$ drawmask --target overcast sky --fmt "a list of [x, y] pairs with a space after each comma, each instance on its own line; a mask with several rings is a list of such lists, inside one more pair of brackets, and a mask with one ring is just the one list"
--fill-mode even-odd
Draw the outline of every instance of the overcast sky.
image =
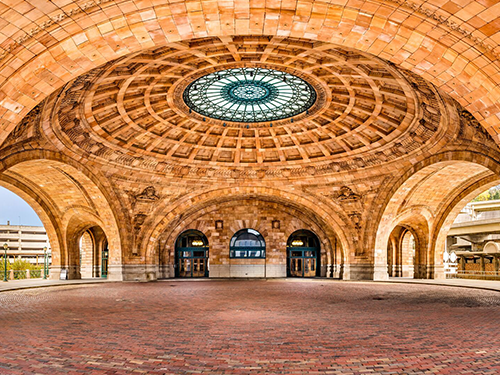
[[34, 210], [22, 199], [18, 196], [10, 191], [0, 186], [0, 225], [5, 225], [9, 220], [11, 225], [23, 225], [42, 226], [41, 222]]

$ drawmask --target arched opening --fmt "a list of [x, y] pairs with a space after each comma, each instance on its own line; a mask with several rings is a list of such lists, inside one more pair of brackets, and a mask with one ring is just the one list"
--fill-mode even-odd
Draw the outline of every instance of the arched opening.
[[415, 263], [417, 259], [416, 254], [416, 240], [412, 230], [402, 226], [397, 226], [392, 232], [389, 240], [387, 257], [388, 261], [388, 272], [390, 277], [414, 277]]
[[449, 230], [446, 239], [446, 248], [444, 262], [448, 277], [489, 279], [496, 280], [500, 279], [500, 230], [498, 226], [500, 219], [500, 185], [496, 185], [476, 196], [460, 210]]
[[[51, 251], [50, 279], [70, 279], [84, 277], [101, 277], [109, 273], [114, 280], [122, 280], [121, 253], [121, 240], [116, 215], [111, 207], [109, 194], [101, 180], [82, 167], [76, 169], [71, 161], [67, 163], [46, 158], [40, 159], [36, 152], [28, 152], [17, 158], [4, 159], [4, 168], [0, 175], [0, 184], [22, 197], [33, 207], [43, 223], [50, 241]], [[80, 252], [80, 244], [89, 250], [85, 252]], [[87, 230], [89, 232], [79, 243], [82, 236]], [[106, 267], [109, 261], [112, 267]], [[52, 157], [49, 152], [45, 157]]]
[[236, 259], [241, 258], [266, 258], [266, 246], [265, 241], [263, 237], [258, 231], [249, 228], [245, 228], [240, 230], [233, 235], [230, 242], [230, 258]]
[[79, 256], [80, 274], [81, 278], [107, 278], [108, 272], [108, 263], [109, 255], [108, 242], [105, 234], [101, 228], [97, 226], [94, 226], [84, 231], [79, 240]]
[[320, 276], [321, 265], [320, 264], [320, 245], [318, 237], [312, 232], [308, 230], [299, 230], [291, 234], [287, 242], [287, 276], [292, 277], [313, 277]]
[[[408, 177], [399, 186], [390, 199], [380, 222], [376, 240], [375, 263], [381, 265], [380, 274], [375, 278], [394, 277], [412, 277], [411, 266], [412, 242], [408, 232], [413, 236], [414, 246], [413, 278], [445, 278], [444, 256], [447, 245], [447, 234], [455, 219], [463, 207], [486, 188], [498, 183], [498, 177], [492, 170], [496, 166], [488, 160], [479, 159], [478, 162], [459, 160], [433, 163], [422, 168]], [[382, 260], [384, 265], [382, 270]]]
[[0, 186], [0, 226], [0, 280], [27, 279], [48, 277], [52, 257], [48, 231], [43, 225], [37, 204], [12, 186], [4, 187]]
[[204, 277], [209, 277], [209, 243], [207, 237], [201, 232], [197, 230], [188, 230], [184, 232], [177, 238], [175, 246], [175, 276], [183, 278]]

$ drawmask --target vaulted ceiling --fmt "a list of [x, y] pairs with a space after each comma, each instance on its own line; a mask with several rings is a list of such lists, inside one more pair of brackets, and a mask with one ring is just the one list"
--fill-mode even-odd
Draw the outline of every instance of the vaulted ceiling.
[[[204, 64], [217, 65], [221, 59], [243, 61], [263, 47], [259, 61], [279, 63], [280, 59], [313, 71], [325, 60], [340, 61], [327, 50], [366, 52], [419, 75], [449, 94], [474, 115], [497, 141], [500, 130], [500, 89], [499, 44], [500, 4], [492, 0], [471, 1], [453, 0], [414, 1], [406, 0], [346, 2], [342, 1], [310, 1], [286, 2], [238, 1], [218, 2], [205, 0], [180, 2], [102, 0], [80, 1], [3, 1], [0, 7], [0, 140], [4, 140], [24, 116], [48, 95], [79, 76], [113, 61], [117, 68], [122, 64], [148, 64], [153, 69], [159, 67], [150, 58], [169, 43], [178, 43], [164, 51], [189, 62], [198, 58], [198, 69]], [[349, 153], [370, 145], [379, 137], [385, 138], [369, 127], [365, 117], [373, 114], [371, 107], [361, 112], [361, 94], [354, 86], [366, 84], [371, 87], [377, 113], [387, 110], [387, 100], [374, 90], [381, 80], [359, 76], [358, 82], [336, 82], [340, 91], [349, 92], [349, 101], [358, 102], [346, 111], [340, 100], [333, 106], [346, 117], [327, 131], [319, 131], [316, 139], [310, 136], [317, 126], [312, 120], [303, 126], [311, 126], [304, 132], [316, 148], [294, 155], [286, 150], [309, 140], [294, 139], [292, 129], [282, 127], [287, 134], [278, 134], [277, 142], [269, 148], [276, 153], [268, 157], [266, 152], [236, 152], [247, 148], [241, 142], [244, 135], [213, 134], [217, 142], [236, 142], [235, 152], [223, 158], [225, 163], [236, 163], [246, 158], [250, 162], [263, 160], [306, 160], [311, 157], [324, 158], [339, 151]], [[180, 137], [154, 146], [156, 133], [164, 134], [158, 125], [140, 139], [127, 138], [125, 128], [120, 132], [125, 147], [143, 148], [147, 152], [163, 149], [166, 154], [177, 152], [180, 158], [204, 158], [211, 161], [220, 161], [219, 156], [210, 155], [211, 146], [205, 145], [217, 124], [207, 124], [207, 137], [203, 140], [197, 138], [200, 128], [179, 128]], [[257, 42], [247, 51], [227, 48], [239, 48], [234, 38], [245, 35], [270, 36], [268, 42]], [[315, 51], [295, 45], [288, 50], [286, 38], [304, 39], [325, 43], [325, 50]], [[95, 131], [113, 143], [120, 137], [113, 131], [105, 135], [106, 127], [95, 118]], [[328, 147], [323, 139], [341, 131], [347, 131], [343, 141]], [[187, 41], [194, 38], [214, 38], [212, 48]], [[119, 115], [123, 119], [129, 108], [123, 98], [116, 97], [117, 108], [126, 110]], [[377, 69], [385, 70], [387, 75], [398, 76], [391, 67], [379, 60]], [[132, 117], [125, 127], [135, 127], [142, 133], [144, 124]], [[158, 87], [148, 86], [152, 91], [166, 89], [166, 81], [158, 81]], [[356, 131], [342, 130], [342, 126], [354, 120]], [[137, 85], [144, 78], [138, 70], [133, 79]], [[139, 62], [141, 51], [147, 51], [147, 62]], [[120, 91], [129, 100], [132, 93], [121, 86]], [[108, 81], [115, 79], [116, 73], [106, 71]], [[159, 114], [152, 105], [143, 109]], [[353, 63], [348, 69], [359, 69], [361, 64]], [[403, 88], [399, 83], [393, 88], [400, 93]], [[406, 117], [408, 109], [401, 107], [397, 106]], [[410, 95], [408, 90], [398, 101]], [[375, 63], [364, 63], [370, 68]]]

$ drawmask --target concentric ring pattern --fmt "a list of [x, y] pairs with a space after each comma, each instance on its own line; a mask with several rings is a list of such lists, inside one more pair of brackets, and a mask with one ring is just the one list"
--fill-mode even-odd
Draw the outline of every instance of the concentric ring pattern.
[[269, 121], [274, 121], [292, 117], [307, 111], [314, 103], [316, 99], [316, 92], [310, 84], [300, 78], [286, 72], [256, 67], [252, 68], [243, 67], [224, 70], [208, 74], [199, 78], [190, 84], [185, 90], [183, 96], [184, 101], [189, 108], [204, 116], [220, 120], [251, 123]]
[[[413, 150], [428, 137], [424, 126], [420, 131], [416, 110], [417, 93], [406, 75], [382, 60], [369, 55], [345, 50], [331, 44], [302, 39], [252, 36], [206, 38], [174, 43], [161, 48], [129, 55], [91, 72], [68, 84], [55, 102], [51, 124], [68, 147], [114, 161], [123, 160], [133, 166], [137, 157], [153, 166], [160, 162], [183, 166], [240, 167], [278, 168], [302, 165], [306, 167], [334, 162], [361, 165], [360, 158], [369, 162], [383, 162], [397, 157], [402, 149]], [[272, 79], [257, 85], [250, 78], [251, 70], [255, 78], [273, 71], [273, 79], [292, 82], [289, 94], [279, 106], [263, 108], [261, 113], [255, 110], [259, 103], [272, 102], [279, 93]], [[192, 89], [206, 81], [205, 99], [233, 111], [218, 112], [202, 108]], [[240, 121], [235, 121], [237, 109], [230, 105], [237, 102], [255, 106], [252, 111], [245, 110]], [[308, 89], [306, 96], [294, 96], [294, 86]], [[292, 112], [286, 112], [287, 101], [291, 96], [296, 108], [291, 105]], [[422, 140], [409, 145], [408, 133], [417, 134], [411, 139]], [[248, 74], [248, 79], [233, 79], [240, 73]], [[184, 92], [193, 104], [192, 108], [185, 104]], [[209, 83], [222, 82], [213, 91]], [[270, 120], [278, 117], [291, 115], [288, 119]]]

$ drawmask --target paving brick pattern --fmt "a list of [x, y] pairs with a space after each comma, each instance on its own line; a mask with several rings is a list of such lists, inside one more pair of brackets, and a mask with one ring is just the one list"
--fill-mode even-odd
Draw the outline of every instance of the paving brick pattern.
[[0, 374], [116, 374], [139, 373], [166, 374], [475, 374], [497, 374], [500, 370], [500, 337], [497, 333], [500, 310], [500, 294], [495, 292], [447, 287], [286, 280], [282, 281], [230, 281], [138, 283], [74, 286], [0, 293], [0, 318], [3, 338], [0, 347]]

